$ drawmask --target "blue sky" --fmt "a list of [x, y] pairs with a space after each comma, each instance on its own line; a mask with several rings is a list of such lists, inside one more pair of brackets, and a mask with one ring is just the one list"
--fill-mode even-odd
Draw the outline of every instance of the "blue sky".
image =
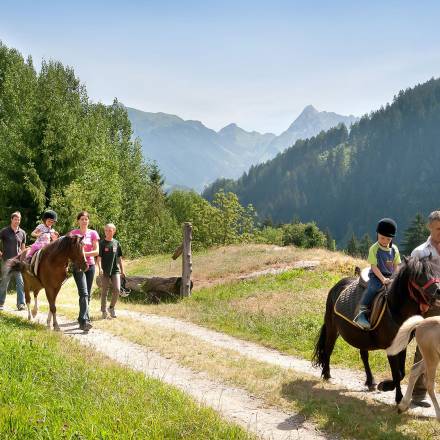
[[0, 38], [7, 46], [17, 48], [24, 56], [31, 54], [37, 67], [43, 58], [59, 60], [71, 66], [85, 85], [92, 100], [110, 103], [115, 96], [126, 105], [146, 111], [177, 114], [185, 119], [196, 119], [217, 130], [233, 121], [247, 130], [282, 132], [307, 104], [313, 104], [317, 109], [349, 114], [361, 115], [389, 102], [398, 91], [440, 75], [440, 3], [433, 1], [370, 1], [366, 2], [324, 1], [176, 1], [78, 1], [73, 2], [37, 1], [7, 1], [2, 1], [0, 17]]

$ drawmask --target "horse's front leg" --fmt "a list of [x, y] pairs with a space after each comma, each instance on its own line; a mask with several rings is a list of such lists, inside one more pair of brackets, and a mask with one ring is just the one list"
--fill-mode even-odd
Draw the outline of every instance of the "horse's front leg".
[[400, 382], [403, 378], [402, 374], [401, 357], [401, 353], [397, 354], [399, 355], [393, 356], [388, 356], [388, 360], [391, 368], [394, 387], [395, 387], [395, 400], [398, 405], [403, 397], [401, 390]]
[[368, 388], [369, 391], [374, 391], [376, 387], [376, 384], [374, 380], [369, 363], [369, 354], [367, 350], [360, 350], [361, 359], [362, 359], [366, 375], [366, 380], [365, 384]]
[[412, 366], [409, 379], [406, 393], [402, 401], [398, 405], [398, 411], [399, 413], [403, 412], [407, 410], [410, 404], [415, 384], [420, 375], [424, 373], [425, 369], [425, 364], [423, 359], [418, 362]]
[[388, 356], [389, 363], [392, 373], [392, 380], [385, 380], [379, 383], [378, 388], [381, 391], [391, 391], [396, 389], [396, 403], [399, 403], [402, 399], [403, 396], [401, 390], [400, 383], [403, 378], [405, 373], [404, 369], [404, 365], [406, 353], [406, 349], [400, 353], [394, 356]]

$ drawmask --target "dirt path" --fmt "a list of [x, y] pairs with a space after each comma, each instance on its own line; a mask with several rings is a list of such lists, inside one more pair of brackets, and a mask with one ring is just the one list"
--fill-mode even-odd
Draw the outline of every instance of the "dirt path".
[[[283, 354], [275, 350], [269, 349], [257, 344], [243, 340], [187, 322], [169, 317], [149, 314], [119, 309], [118, 313], [122, 316], [126, 316], [138, 320], [147, 324], [160, 326], [198, 338], [215, 346], [236, 351], [246, 357], [303, 373], [319, 378], [321, 377], [321, 370], [312, 367], [310, 361]], [[349, 369], [331, 368], [332, 378], [330, 382], [350, 391], [352, 396], [364, 399], [368, 396], [382, 403], [394, 405], [394, 392], [385, 393], [377, 391], [366, 393], [365, 374]], [[411, 408], [411, 413], [428, 417], [435, 417], [435, 412], [432, 406], [431, 408]]]
[[[83, 345], [90, 347], [121, 364], [167, 383], [176, 387], [193, 397], [197, 401], [216, 410], [223, 416], [262, 438], [270, 440], [321, 440], [333, 438], [319, 433], [313, 425], [305, 420], [304, 417], [293, 413], [289, 414], [272, 408], [268, 408], [263, 401], [252, 396], [242, 389], [227, 386], [209, 379], [206, 374], [193, 372], [192, 370], [185, 368], [153, 351], [103, 331], [94, 329], [87, 334], [79, 330], [77, 322], [69, 322], [58, 314], [58, 319], [64, 335], [73, 338]], [[47, 314], [40, 313], [37, 318], [37, 322], [45, 325]], [[6, 312], [25, 318], [24, 312], [17, 312], [10, 309]]]

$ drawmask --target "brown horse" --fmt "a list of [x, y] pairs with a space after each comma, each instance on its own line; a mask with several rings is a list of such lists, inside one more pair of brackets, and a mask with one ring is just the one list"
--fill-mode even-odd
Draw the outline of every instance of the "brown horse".
[[425, 319], [418, 315], [410, 318], [403, 323], [394, 339], [392, 345], [386, 350], [388, 355], [396, 355], [407, 347], [414, 329], [416, 341], [423, 359], [412, 366], [406, 393], [398, 407], [399, 412], [407, 411], [410, 403], [415, 383], [421, 374], [425, 373], [426, 383], [427, 389], [433, 403], [435, 410], [437, 419], [440, 420], [440, 408], [435, 393], [435, 382], [436, 370], [440, 360], [440, 317], [436, 316]]
[[[24, 286], [29, 321], [38, 314], [38, 303], [37, 296], [40, 290], [44, 288], [50, 309], [47, 320], [47, 326], [50, 327], [52, 316], [53, 318], [53, 327], [56, 332], [60, 330], [56, 317], [56, 310], [55, 301], [62, 284], [67, 277], [67, 270], [69, 261], [72, 261], [80, 270], [87, 270], [87, 265], [83, 248], [83, 238], [79, 236], [66, 236], [54, 241], [42, 249], [40, 259], [37, 276], [31, 273], [29, 264], [25, 262], [25, 252], [14, 259], [8, 260], [8, 272], [18, 271], [23, 274]], [[34, 307], [31, 315], [30, 304], [30, 291], [34, 292]]]

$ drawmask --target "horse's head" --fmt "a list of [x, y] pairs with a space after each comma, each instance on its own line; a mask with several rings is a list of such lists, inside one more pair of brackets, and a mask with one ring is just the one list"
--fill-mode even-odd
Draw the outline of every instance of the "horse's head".
[[419, 259], [415, 257], [404, 258], [404, 264], [403, 271], [407, 273], [408, 281], [408, 288], [411, 298], [421, 304], [425, 304], [429, 306], [435, 305], [440, 305], [440, 266], [438, 261], [429, 256]]
[[79, 270], [85, 271], [88, 267], [84, 251], [84, 245], [82, 236], [67, 236], [62, 239], [69, 240], [69, 249], [70, 247], [69, 258]]

